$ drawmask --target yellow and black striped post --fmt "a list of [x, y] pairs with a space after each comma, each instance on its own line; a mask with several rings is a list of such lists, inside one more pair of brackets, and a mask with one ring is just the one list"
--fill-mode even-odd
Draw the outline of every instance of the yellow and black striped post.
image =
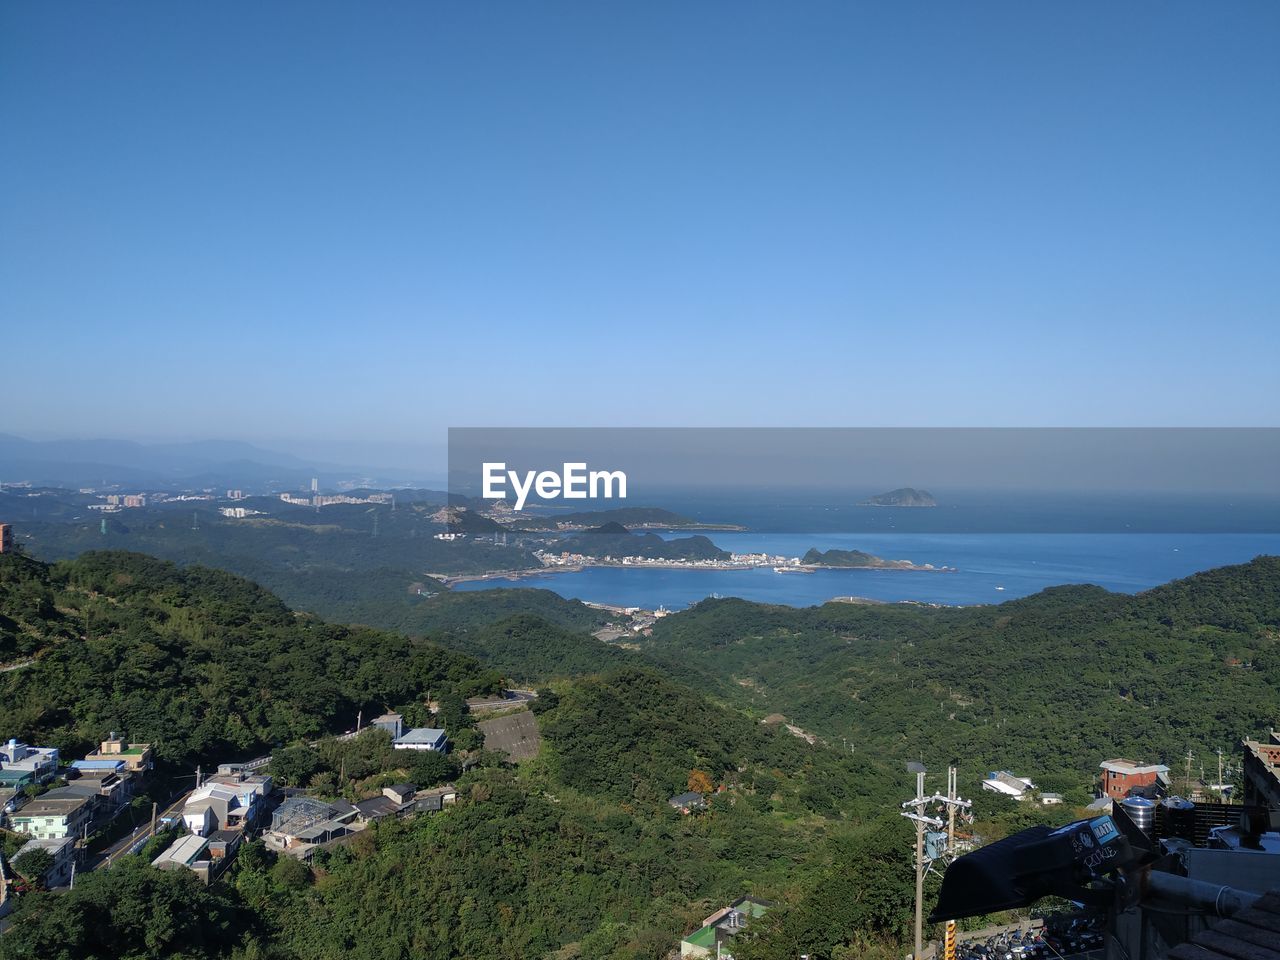
[[944, 960], [955, 960], [956, 954], [956, 927], [954, 919], [946, 922], [944, 946]]

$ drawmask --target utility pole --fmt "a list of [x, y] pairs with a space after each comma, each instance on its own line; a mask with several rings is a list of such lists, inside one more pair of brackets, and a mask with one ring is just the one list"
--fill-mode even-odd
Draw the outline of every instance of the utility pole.
[[[944, 801], [947, 808], [948, 818], [947, 841], [947, 855], [948, 863], [954, 859], [956, 851], [955, 838], [955, 820], [957, 808], [968, 810], [973, 802], [962, 800], [958, 795], [958, 769], [952, 765], [948, 769], [948, 781], [947, 796]], [[944, 960], [955, 960], [956, 948], [956, 928], [954, 919], [946, 922], [944, 945]]]
[[[947, 851], [949, 857], [954, 857], [955, 849], [955, 810], [957, 769], [953, 766], [948, 768], [947, 808], [948, 816]], [[944, 946], [944, 960], [955, 960], [955, 920], [948, 920], [946, 924]]]
[[941, 820], [924, 814], [924, 807], [935, 798], [926, 798], [924, 794], [925, 771], [922, 767], [917, 773], [916, 797], [903, 803], [901, 815], [914, 822], [916, 830], [915, 857], [915, 891], [914, 946], [913, 960], [919, 960], [923, 947], [923, 885], [926, 868], [924, 842], [926, 827], [942, 828], [943, 824]]
[[151, 818], [150, 835], [154, 838], [156, 831], [157, 810], [158, 804], [153, 801]]
[[1188, 797], [1189, 799], [1191, 792], [1191, 766], [1194, 758], [1190, 749], [1189, 748], [1185, 758], [1186, 762], [1186, 767], [1185, 784]]
[[362, 724], [362, 710], [358, 711], [357, 720], [356, 730], [357, 734], [360, 732]]
[[202, 768], [198, 764], [197, 771], [195, 777], [195, 789], [199, 789], [202, 783]]
[[947, 798], [948, 820], [948, 836], [947, 851], [949, 855], [954, 855], [955, 845], [955, 808], [954, 803], [958, 799], [956, 795], [957, 785], [957, 771], [955, 767], [948, 767], [948, 789]]

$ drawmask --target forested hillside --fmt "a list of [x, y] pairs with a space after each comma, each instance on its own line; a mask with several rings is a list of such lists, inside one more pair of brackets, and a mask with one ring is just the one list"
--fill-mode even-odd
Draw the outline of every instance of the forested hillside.
[[[331, 624], [291, 611], [267, 591], [229, 574], [121, 553], [98, 553], [49, 567], [22, 557], [0, 557], [0, 638], [10, 663], [34, 662], [0, 676], [0, 720], [11, 734], [65, 746], [86, 745], [112, 727], [153, 742], [168, 762], [245, 753], [346, 727], [355, 711], [399, 707], [420, 714], [428, 690], [460, 706], [459, 696], [497, 689], [503, 676], [553, 683], [536, 705], [543, 750], [517, 769], [486, 753], [459, 781], [460, 803], [443, 815], [381, 825], [305, 866], [250, 845], [221, 887], [207, 891], [129, 864], [89, 876], [72, 894], [24, 897], [0, 954], [21, 958], [122, 956], [306, 960], [484, 957], [657, 959], [712, 909], [747, 892], [780, 904], [736, 949], [746, 960], [899, 956], [910, 904], [909, 830], [896, 811], [911, 787], [902, 762], [923, 757], [934, 771], [957, 759], [966, 795], [986, 769], [1012, 767], [1079, 800], [1104, 755], [1164, 761], [1256, 732], [1280, 715], [1280, 559], [1213, 571], [1132, 598], [1088, 587], [1061, 588], [996, 607], [957, 609], [835, 603], [803, 610], [716, 599], [660, 621], [640, 651], [608, 647], [585, 632], [596, 613], [541, 592], [503, 591], [479, 601], [450, 597], [427, 640]], [[979, 792], [977, 833], [990, 838], [1040, 819], [1067, 820], [1072, 809], [1019, 804]], [[706, 812], [683, 817], [665, 801], [692, 787], [709, 797]], [[763, 718], [776, 711], [821, 737], [814, 744]], [[195, 922], [198, 937], [162, 915], [173, 903]]]
[[544, 590], [492, 591], [449, 593], [429, 574], [457, 574], [539, 567], [539, 563], [525, 547], [497, 545], [474, 539], [450, 542], [435, 541], [433, 534], [446, 528], [432, 519], [436, 505], [408, 503], [399, 507], [329, 506], [320, 514], [301, 507], [284, 507], [277, 516], [230, 520], [205, 507], [194, 514], [173, 507], [144, 509], [106, 519], [105, 533], [97, 522], [27, 521], [22, 528], [32, 554], [48, 561], [71, 559], [86, 552], [106, 550], [141, 552], [183, 565], [205, 565], [243, 576], [272, 591], [295, 610], [305, 610], [336, 622], [355, 623], [417, 635], [442, 629], [462, 629], [487, 624], [507, 614], [532, 613], [561, 626], [594, 629], [608, 619], [599, 611]]
[[[906, 829], [894, 812], [892, 772], [761, 723], [659, 673], [636, 666], [631, 655], [532, 617], [509, 617], [473, 633], [469, 641], [492, 658], [526, 658], [541, 672], [570, 677], [605, 658], [618, 666], [560, 682], [537, 706], [545, 737], [541, 756], [517, 770], [486, 753], [459, 781], [459, 803], [442, 815], [381, 824], [353, 842], [318, 855], [311, 868], [251, 844], [222, 883], [209, 891], [187, 874], [162, 874], [130, 860], [84, 877], [71, 893], [25, 895], [0, 943], [0, 956], [18, 958], [168, 957], [309, 960], [477, 957], [659, 958], [710, 910], [746, 892], [803, 906], [823, 888], [823, 878], [852, 870], [854, 892], [884, 909], [838, 912], [811, 941], [827, 948], [865, 935], [893, 940], [904, 928]], [[497, 677], [463, 654], [369, 629], [341, 627], [291, 612], [270, 593], [229, 574], [121, 553], [98, 553], [50, 567], [21, 557], [0, 557], [0, 601], [11, 646], [22, 647], [35, 663], [5, 675], [0, 720], [10, 732], [36, 741], [81, 747], [110, 727], [153, 742], [164, 760], [219, 759], [341, 728], [354, 710], [392, 706], [419, 710], [428, 690], [458, 695], [495, 688]], [[789, 957], [793, 930], [769, 927], [754, 948], [762, 957]], [[666, 799], [694, 787], [708, 795], [707, 811], [683, 817]], [[883, 863], [895, 864], [887, 889], [880, 885]]]
[[710, 600], [659, 622], [644, 652], [659, 662], [686, 664], [713, 674], [759, 711], [778, 711], [831, 738], [848, 737], [863, 755], [887, 759], [920, 757], [939, 765], [958, 758], [970, 773], [1017, 766], [1050, 789], [1086, 783], [1107, 756], [1126, 755], [1172, 764], [1189, 750], [1206, 757], [1272, 725], [1280, 714], [1280, 558], [1264, 557], [1243, 565], [1214, 570], [1134, 596], [1109, 593], [1096, 587], [1062, 587], [997, 606], [956, 609], [832, 603], [809, 609], [770, 607], [733, 600]]
[[[608, 645], [580, 630], [566, 629], [533, 614], [515, 614], [491, 623], [469, 629], [433, 632], [432, 636], [449, 647], [471, 654], [492, 668], [517, 681], [534, 682], [557, 678], [580, 676], [625, 663], [644, 663], [644, 658], [619, 647]], [[481, 612], [481, 608], [470, 612], [473, 617]]]
[[199, 567], [182, 568], [139, 554], [93, 553], [51, 567], [20, 556], [0, 555], [0, 643], [12, 656], [31, 656], [31, 664], [0, 674], [0, 727], [7, 735], [70, 749], [88, 746], [113, 730], [124, 731], [131, 739], [153, 743], [160, 760], [185, 762], [216, 756], [224, 759], [353, 725], [356, 714], [414, 702], [427, 688], [448, 686], [463, 695], [499, 690], [502, 679], [469, 657], [429, 643], [371, 629], [333, 625], [291, 610], [267, 591], [234, 575]]

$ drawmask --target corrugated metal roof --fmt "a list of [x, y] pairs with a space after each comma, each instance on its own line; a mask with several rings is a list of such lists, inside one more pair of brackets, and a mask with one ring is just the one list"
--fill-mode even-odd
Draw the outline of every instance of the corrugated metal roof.
[[1169, 954], [1170, 960], [1280, 960], [1280, 891], [1271, 891], [1246, 909], [1198, 934], [1190, 942], [1174, 948]]
[[153, 861], [153, 865], [157, 865], [167, 862], [189, 865], [197, 860], [207, 845], [207, 841], [201, 837], [193, 835], [188, 835], [179, 838]]
[[445, 730], [436, 728], [414, 728], [407, 731], [394, 742], [398, 744], [430, 744], [444, 739], [446, 734]]
[[81, 770], [117, 770], [125, 766], [124, 761], [120, 760], [75, 760], [71, 765], [74, 769]]

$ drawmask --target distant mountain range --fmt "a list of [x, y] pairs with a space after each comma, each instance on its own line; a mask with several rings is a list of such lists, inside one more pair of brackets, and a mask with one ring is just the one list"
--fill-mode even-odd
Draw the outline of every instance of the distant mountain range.
[[405, 472], [314, 461], [236, 441], [220, 440], [149, 444], [109, 439], [35, 441], [0, 433], [0, 482], [79, 488], [119, 486], [153, 489], [196, 489], [207, 487], [302, 489], [316, 476], [327, 486], [363, 479], [393, 485], [416, 479]]

